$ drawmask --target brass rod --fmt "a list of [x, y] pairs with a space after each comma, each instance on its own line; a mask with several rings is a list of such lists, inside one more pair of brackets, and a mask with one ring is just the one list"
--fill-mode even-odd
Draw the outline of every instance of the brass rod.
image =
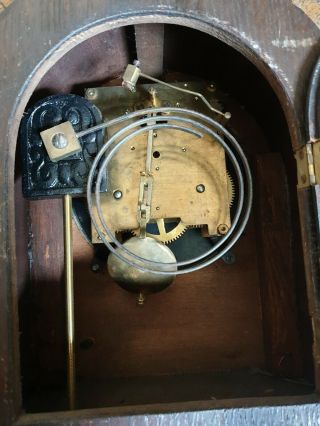
[[70, 410], [75, 409], [75, 357], [74, 334], [74, 300], [73, 277], [73, 260], [72, 225], [72, 199], [70, 195], [64, 195], [64, 235], [65, 257], [65, 279], [66, 301], [67, 338], [67, 369], [68, 391], [68, 401]]

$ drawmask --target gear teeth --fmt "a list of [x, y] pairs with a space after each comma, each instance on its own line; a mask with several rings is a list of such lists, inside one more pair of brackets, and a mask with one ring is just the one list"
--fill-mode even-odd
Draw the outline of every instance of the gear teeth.
[[[186, 227], [180, 231], [179, 235], [176, 236], [170, 239], [163, 242], [166, 245], [170, 244], [171, 242], [175, 241], [181, 237], [186, 231], [187, 229], [187, 227]], [[178, 227], [180, 225], [179, 223]]]
[[130, 233], [134, 235], [135, 235], [134, 232], [134, 230], [130, 229], [120, 229], [122, 230], [117, 230], [114, 232], [119, 233]]
[[[153, 234], [147, 233], [147, 236], [151, 237], [162, 243], [166, 245], [178, 239], [183, 234], [184, 234], [187, 229], [187, 226], [181, 221], [179, 221], [176, 226], [176, 227], [162, 235], [157, 234]], [[139, 229], [135, 229], [131, 231], [135, 236], [139, 236]]]
[[233, 204], [235, 196], [235, 188], [233, 180], [229, 172], [227, 170], [227, 176], [228, 180], [227, 185], [228, 189], [229, 201], [229, 206], [230, 208]]

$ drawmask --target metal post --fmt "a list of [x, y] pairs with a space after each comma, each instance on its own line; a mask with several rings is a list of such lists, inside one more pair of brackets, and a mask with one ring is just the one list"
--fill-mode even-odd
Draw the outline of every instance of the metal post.
[[73, 277], [73, 258], [72, 235], [72, 199], [70, 195], [64, 195], [64, 235], [65, 257], [65, 277], [66, 299], [66, 309], [67, 331], [68, 356], [67, 361], [68, 396], [69, 406], [70, 410], [75, 409], [75, 360], [74, 337], [74, 300]]

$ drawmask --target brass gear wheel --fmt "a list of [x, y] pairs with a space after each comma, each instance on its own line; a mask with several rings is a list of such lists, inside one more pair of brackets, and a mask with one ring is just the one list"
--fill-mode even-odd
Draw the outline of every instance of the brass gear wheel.
[[[177, 239], [186, 231], [187, 227], [180, 219], [177, 224], [172, 230], [168, 231], [166, 230], [165, 225], [165, 219], [161, 218], [162, 219], [156, 219], [156, 223], [158, 228], [159, 234], [147, 233], [146, 235], [153, 238], [162, 243], [167, 244]], [[137, 229], [132, 231], [135, 236], [139, 236], [141, 230]]]
[[[178, 239], [186, 230], [188, 228], [192, 228], [201, 227], [201, 225], [189, 226], [185, 225], [180, 219], [176, 225], [171, 231], [167, 231], [165, 227], [165, 219], [161, 218], [156, 220], [156, 223], [158, 228], [159, 234], [147, 233], [147, 236], [153, 238], [162, 243], [167, 244]], [[235, 194], [235, 190], [233, 180], [229, 173], [227, 171], [227, 183], [229, 202], [229, 206], [231, 207], [233, 203]], [[132, 232], [135, 236], [139, 236], [141, 230], [137, 229], [136, 230], [132, 230]]]

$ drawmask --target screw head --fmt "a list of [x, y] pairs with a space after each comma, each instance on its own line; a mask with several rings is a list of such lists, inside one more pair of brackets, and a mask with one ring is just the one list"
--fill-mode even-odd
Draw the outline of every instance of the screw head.
[[144, 305], [146, 298], [144, 294], [140, 292], [137, 298], [137, 304], [140, 306]]
[[202, 193], [205, 192], [205, 185], [201, 184], [200, 184], [196, 186], [196, 190], [198, 193]]
[[122, 197], [122, 192], [119, 190], [115, 190], [113, 193], [113, 197], [117, 200], [121, 199]]
[[100, 265], [97, 263], [93, 263], [91, 267], [91, 270], [94, 272], [98, 272], [100, 269]]
[[86, 92], [86, 94], [88, 98], [93, 99], [97, 96], [97, 92], [96, 89], [90, 88], [92, 89], [88, 89]]
[[182, 149], [183, 152], [186, 152], [187, 150], [186, 146], [185, 148], [184, 146]]
[[93, 337], [89, 337], [81, 341], [79, 345], [81, 349], [86, 350], [88, 350], [92, 348], [95, 343], [95, 339], [91, 338]]
[[235, 256], [233, 252], [230, 251], [226, 253], [224, 254], [226, 255], [222, 256], [222, 260], [227, 264], [230, 265], [234, 264], [236, 260]]
[[64, 133], [57, 133], [53, 135], [51, 141], [53, 146], [58, 149], [65, 149], [67, 146], [68, 145], [68, 141]]
[[160, 207], [158, 206], [157, 205], [156, 210], [160, 210]]
[[220, 224], [217, 229], [218, 233], [218, 234], [223, 235], [224, 235], [228, 232], [229, 228], [226, 224]]
[[158, 166], [154, 169], [157, 171], [161, 170], [160, 169]]

